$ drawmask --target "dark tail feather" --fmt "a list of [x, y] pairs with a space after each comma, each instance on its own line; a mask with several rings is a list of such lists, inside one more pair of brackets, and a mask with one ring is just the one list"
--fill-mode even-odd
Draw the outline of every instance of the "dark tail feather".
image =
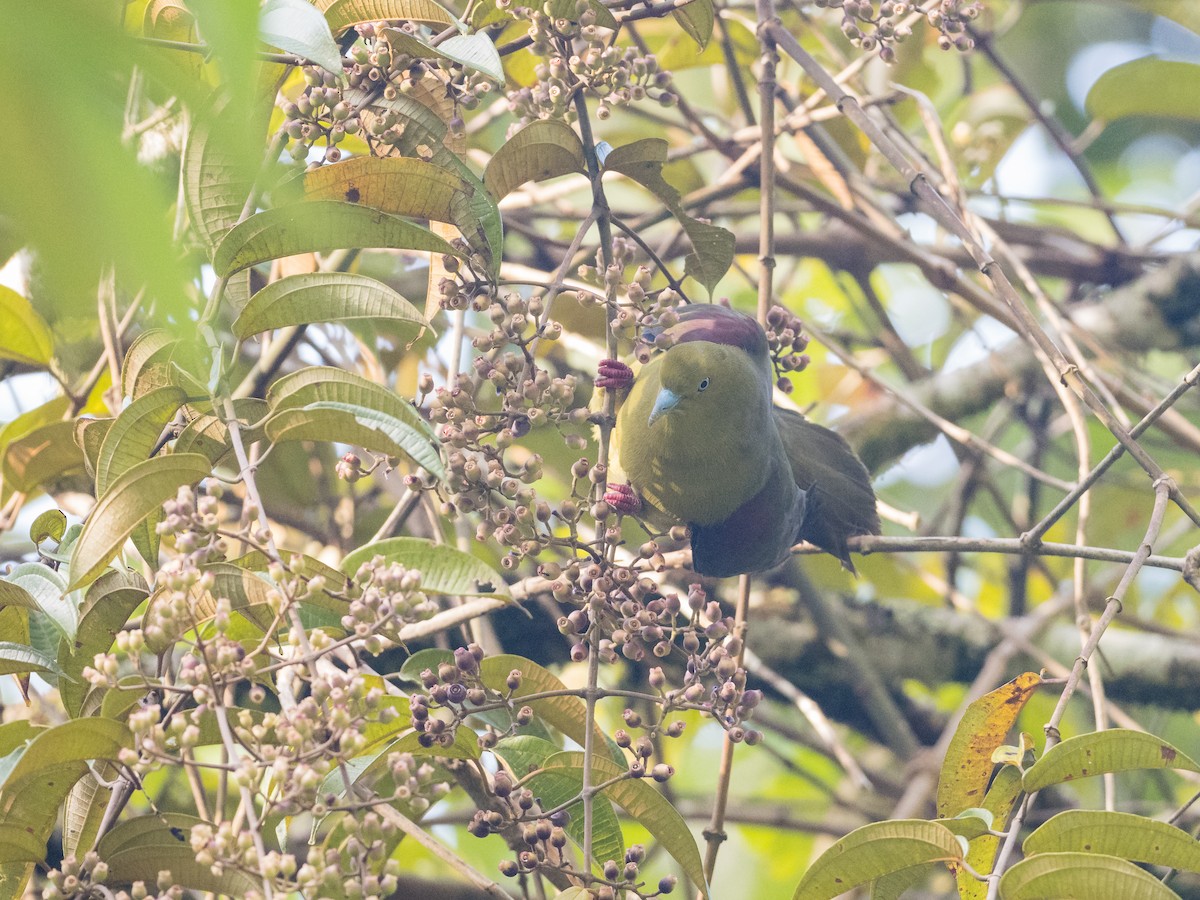
[[795, 412], [775, 407], [775, 416], [797, 484], [808, 493], [808, 507], [797, 538], [807, 541], [838, 557], [850, 572], [856, 573], [846, 542], [850, 536], [880, 533], [880, 523], [869, 473], [845, 440], [833, 431], [811, 422]]

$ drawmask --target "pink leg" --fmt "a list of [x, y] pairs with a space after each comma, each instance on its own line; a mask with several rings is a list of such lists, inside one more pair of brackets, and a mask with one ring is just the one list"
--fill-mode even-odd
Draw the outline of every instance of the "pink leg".
[[617, 360], [611, 359], [603, 359], [599, 364], [597, 377], [595, 381], [595, 386], [613, 390], [624, 390], [630, 387], [634, 379], [633, 371], [629, 366]]
[[603, 498], [608, 505], [622, 515], [635, 515], [641, 510], [642, 502], [631, 485], [625, 484], [609, 483]]

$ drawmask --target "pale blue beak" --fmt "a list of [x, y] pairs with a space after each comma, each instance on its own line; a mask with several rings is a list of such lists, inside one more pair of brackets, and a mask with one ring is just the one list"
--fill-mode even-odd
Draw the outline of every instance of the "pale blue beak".
[[681, 398], [678, 394], [664, 387], [659, 391], [647, 423], [648, 427], [653, 425], [656, 420], [676, 406], [679, 402]]

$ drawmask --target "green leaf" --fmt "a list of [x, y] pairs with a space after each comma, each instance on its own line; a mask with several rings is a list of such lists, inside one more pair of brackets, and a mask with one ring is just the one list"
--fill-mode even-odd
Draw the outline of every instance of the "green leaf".
[[695, 41], [701, 50], [705, 49], [711, 37], [715, 22], [714, 8], [712, 0], [690, 0], [686, 3], [673, 10], [673, 16], [682, 29]]
[[42, 862], [47, 854], [46, 842], [39, 839], [17, 824], [0, 824], [0, 865], [16, 862]]
[[1124, 729], [1112, 729], [1069, 738], [1054, 746], [1026, 772], [1023, 778], [1023, 789], [1031, 794], [1051, 785], [1107, 773], [1143, 769], [1182, 769], [1200, 773], [1197, 763], [1165, 741], [1150, 734]]
[[189, 837], [192, 826], [205, 823], [201, 819], [179, 813], [167, 812], [125, 820], [114, 827], [100, 841], [96, 851], [109, 867], [108, 882], [116, 884], [142, 881], [155, 884], [160, 870], [170, 870], [172, 881], [192, 891], [227, 895], [236, 897], [261, 888], [261, 884], [245, 873], [227, 866], [220, 875], [214, 875], [211, 867], [198, 862], [190, 846]]
[[582, 142], [570, 126], [558, 119], [536, 120], [524, 127], [505, 142], [495, 153], [485, 169], [483, 181], [492, 197], [499, 200], [526, 182], [534, 181], [538, 182], [569, 174], [586, 172]]
[[325, 6], [325, 16], [333, 33], [337, 34], [357, 24], [390, 20], [401, 20], [428, 25], [436, 29], [459, 24], [456, 19], [442, 6], [432, 0], [334, 0]]
[[[545, 668], [526, 658], [515, 655], [499, 655], [485, 658], [480, 664], [480, 677], [486, 686], [496, 691], [507, 692], [506, 680], [512, 670], [520, 670], [522, 676], [520, 684], [512, 693], [513, 699], [520, 699], [531, 694], [568, 690], [563, 682]], [[557, 696], [532, 700], [528, 703], [538, 717], [583, 747], [586, 740], [586, 706], [580, 698], [575, 696]], [[607, 737], [598, 725], [593, 725], [594, 747], [606, 753], [609, 759], [623, 768], [627, 765], [624, 754]]]
[[31, 647], [6, 641], [0, 641], [0, 675], [27, 673], [49, 673], [59, 676], [63, 675], [52, 656], [38, 651]]
[[56, 508], [45, 511], [36, 517], [30, 528], [30, 538], [35, 544], [39, 545], [49, 539], [61, 541], [66, 531], [67, 519], [63, 511]]
[[1069, 810], [1053, 816], [1026, 838], [1022, 846], [1023, 854], [1028, 857], [1036, 854], [1072, 851], [1110, 855], [1133, 861], [1190, 871], [1200, 871], [1200, 843], [1189, 833], [1169, 824], [1130, 813], [1107, 811]]
[[409, 325], [400, 332], [415, 339], [428, 325], [421, 312], [407, 300], [385, 284], [365, 276], [347, 273], [310, 273], [290, 276], [272, 283], [254, 295], [233, 324], [233, 332], [240, 340], [264, 331], [296, 325], [358, 319], [392, 319]]
[[[526, 784], [540, 799], [542, 810], [556, 809], [570, 803], [566, 808], [570, 817], [564, 829], [577, 845], [582, 846], [584, 839], [584, 819], [580, 797], [582, 788], [582, 769], [558, 769], [540, 772], [546, 762], [560, 752], [560, 748], [544, 739], [528, 735], [517, 735], [499, 740], [494, 751], [519, 779], [536, 772]], [[594, 816], [592, 848], [595, 864], [602, 865], [606, 860], [623, 861], [625, 846], [619, 822], [611, 803], [602, 795], [594, 798], [593, 812]]]
[[1042, 680], [1036, 673], [1024, 673], [971, 703], [958, 724], [940, 769], [936, 808], [939, 817], [954, 816], [966, 808], [978, 806], [985, 793], [995, 765], [991, 755], [1004, 741], [1025, 704]]
[[[29, 141], [15, 135], [0, 143], [0, 193], [8, 226], [37, 250], [39, 279], [46, 282], [45, 296], [95, 300], [97, 280], [108, 266], [120, 273], [123, 284], [145, 286], [160, 306], [180, 311], [186, 278], [181, 255], [171, 241], [169, 210], [175, 196], [170, 180], [137, 161], [137, 141], [123, 139], [123, 109], [132, 71], [138, 71], [155, 97], [177, 96], [181, 106], [196, 99], [202, 84], [163, 64], [162, 52], [137, 43], [122, 29], [115, 11], [83, 0], [64, 0], [51, 5], [5, 4], [0, 32], [0, 83], [24, 85], [6, 109], [11, 121], [38, 121], [38, 144], [54, 152], [31, 152]], [[47, 34], [73, 51], [56, 66], [53, 79], [28, 78], [39, 67]], [[0, 323], [0, 335], [7, 336], [7, 327]]]
[[962, 850], [957, 837], [944, 826], [934, 822], [913, 819], [877, 822], [858, 828], [835, 843], [815, 861], [796, 888], [792, 900], [831, 900], [854, 887], [871, 882], [878, 878], [923, 863], [962, 860]]
[[[1018, 798], [1022, 795], [1021, 772], [1017, 767], [1003, 766], [995, 776], [984, 800], [983, 807], [992, 817], [994, 831], [1003, 831], [1007, 828]], [[986, 874], [991, 872], [1001, 839], [989, 833], [976, 836], [965, 835], [969, 838], [969, 847], [966, 857], [966, 863], [973, 871]], [[977, 880], [966, 868], [952, 865], [956, 871], [960, 900], [985, 900], [989, 884]]]
[[338, 440], [345, 443], [354, 443], [392, 455], [405, 454], [439, 478], [444, 478], [445, 470], [432, 428], [410, 403], [393, 392], [354, 373], [330, 367], [306, 367], [276, 381], [269, 390], [268, 400], [273, 412], [266, 424], [267, 435], [273, 440]]
[[49, 363], [53, 355], [53, 339], [49, 329], [43, 318], [34, 310], [30, 301], [6, 286], [0, 285], [0, 359], [7, 359], [43, 367]]
[[438, 545], [426, 539], [411, 537], [396, 537], [363, 546], [353, 551], [344, 558], [339, 568], [347, 577], [353, 577], [360, 566], [371, 561], [376, 556], [381, 556], [386, 563], [399, 563], [407, 569], [420, 571], [422, 575], [420, 590], [428, 593], [464, 596], [479, 596], [506, 599], [510, 596], [508, 587], [502, 576], [476, 557], [447, 545]]
[[40, 427], [10, 442], [4, 452], [2, 469], [5, 484], [27, 493], [31, 493], [65, 475], [84, 468], [84, 460], [82, 452], [74, 442], [74, 422], [62, 421]]
[[[223, 418], [208, 411], [199, 413], [181, 432], [175, 442], [174, 449], [176, 453], [194, 452], [204, 454], [214, 466], [233, 448], [229, 436], [229, 428]], [[234, 399], [234, 412], [240, 425], [244, 444], [249, 444], [262, 438], [264, 432], [259, 424], [269, 414], [269, 408], [265, 401], [258, 398], [251, 397]]]
[[[91, 849], [99, 830], [112, 790], [101, 785], [92, 771], [88, 771], [73, 785], [63, 804], [63, 817], [62, 836], [64, 852], [69, 854], [84, 853]], [[112, 762], [98, 761], [95, 769], [108, 783], [114, 780], [120, 772]]]
[[434, 647], [429, 647], [418, 651], [410, 655], [401, 666], [398, 674], [401, 679], [416, 683], [420, 683], [420, 672], [427, 668], [435, 672], [442, 663], [453, 663], [454, 659], [452, 651]]
[[221, 103], [210, 110], [207, 115], [195, 117], [184, 147], [181, 163], [181, 178], [185, 203], [192, 226], [206, 246], [210, 256], [221, 238], [238, 222], [253, 185], [255, 172], [237, 155], [246, 127], [245, 120], [231, 103]]
[[[608, 786], [603, 790], [602, 795], [620, 806], [654, 837], [656, 844], [667, 851], [705, 898], [709, 896], [708, 886], [704, 876], [702, 861], [694, 839], [685, 821], [669, 801], [644, 779], [626, 778]], [[596, 755], [592, 761], [591, 782], [596, 785], [629, 773], [626, 766]], [[583, 772], [584, 754], [579, 751], [564, 751], [548, 759], [542, 771], [548, 773], [559, 770]]]
[[182, 389], [172, 386], [154, 389], [142, 395], [121, 412], [107, 432], [96, 459], [96, 496], [102, 496], [116, 478], [138, 463], [146, 460], [157, 445], [167, 425], [188, 398]]
[[212, 265], [218, 276], [226, 276], [245, 268], [281, 257], [310, 252], [323, 253], [350, 247], [365, 248], [383, 247], [461, 256], [450, 244], [427, 229], [383, 212], [349, 203], [334, 201], [308, 201], [294, 203], [261, 212], [233, 227], [218, 244]]
[[1006, 900], [1043, 900], [1047, 898], [1086, 898], [1090, 900], [1178, 900], [1178, 895], [1153, 876], [1125, 860], [1099, 854], [1081, 853], [1045, 853], [1026, 859], [1013, 865], [1000, 879], [1000, 895]]
[[211, 467], [207, 458], [199, 454], [174, 454], [169, 456], [157, 457], [135, 465], [120, 476], [100, 499], [93, 510], [75, 547], [71, 563], [71, 590], [89, 585], [99, 577], [140, 523], [153, 513], [183, 485], [194, 484], [210, 473]]
[[1165, 60], [1154, 57], [1144, 57], [1109, 68], [1093, 83], [1086, 100], [1086, 111], [1095, 118], [1112, 121], [1128, 117], [1156, 117], [1196, 122], [1200, 120], [1200, 106], [1193, 99], [1200, 94], [1200, 64]]
[[1126, 0], [1128, 5], [1174, 21], [1195, 33], [1200, 35], [1200, 8], [1190, 3], [1182, 3], [1177, 0]]
[[58, 656], [64, 675], [73, 681], [60, 683], [60, 693], [64, 706], [72, 716], [79, 715], [89, 686], [81, 679], [84, 667], [91, 666], [96, 655], [110, 650], [118, 633], [124, 628], [133, 612], [148, 597], [148, 587], [139, 574], [113, 569], [100, 576], [85, 593], [79, 621], [73, 640], [64, 641]]
[[611, 150], [604, 159], [604, 170], [622, 173], [647, 188], [659, 199], [681, 224], [693, 245], [693, 251], [685, 261], [685, 271], [697, 280], [711, 293], [732, 263], [735, 247], [733, 234], [725, 229], [702, 222], [688, 215], [683, 208], [681, 194], [662, 176], [662, 169], [667, 160], [668, 143], [660, 138], [647, 138]]
[[22, 748], [5, 758], [0, 787], [0, 813], [6, 821], [19, 822], [32, 834], [47, 839], [55, 824], [59, 807], [76, 781], [88, 772], [88, 760], [115, 760], [122, 749], [132, 746], [132, 734], [124, 724], [110, 719], [89, 717], [71, 720], [40, 732]]
[[75, 637], [77, 626], [77, 614], [74, 605], [65, 596], [65, 585], [59, 573], [43, 565], [29, 563], [19, 565], [0, 580], [0, 607], [14, 606], [36, 612], [50, 621], [61, 635], [68, 640]]
[[259, 31], [263, 41], [286, 52], [293, 53], [309, 60], [340, 77], [342, 73], [342, 56], [324, 16], [308, 0], [267, 0], [260, 10]]

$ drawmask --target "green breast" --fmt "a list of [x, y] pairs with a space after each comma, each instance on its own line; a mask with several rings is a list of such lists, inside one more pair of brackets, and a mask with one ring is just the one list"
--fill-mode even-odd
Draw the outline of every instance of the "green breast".
[[692, 413], [687, 409], [677, 410], [646, 425], [659, 389], [657, 370], [660, 357], [643, 368], [618, 414], [616, 438], [620, 464], [636, 489], [653, 505], [683, 522], [707, 525], [725, 520], [743, 503], [761, 489], [766, 479], [765, 453], [770, 444], [762, 429], [753, 426], [753, 411], [747, 408], [719, 410], [717, 415]]

